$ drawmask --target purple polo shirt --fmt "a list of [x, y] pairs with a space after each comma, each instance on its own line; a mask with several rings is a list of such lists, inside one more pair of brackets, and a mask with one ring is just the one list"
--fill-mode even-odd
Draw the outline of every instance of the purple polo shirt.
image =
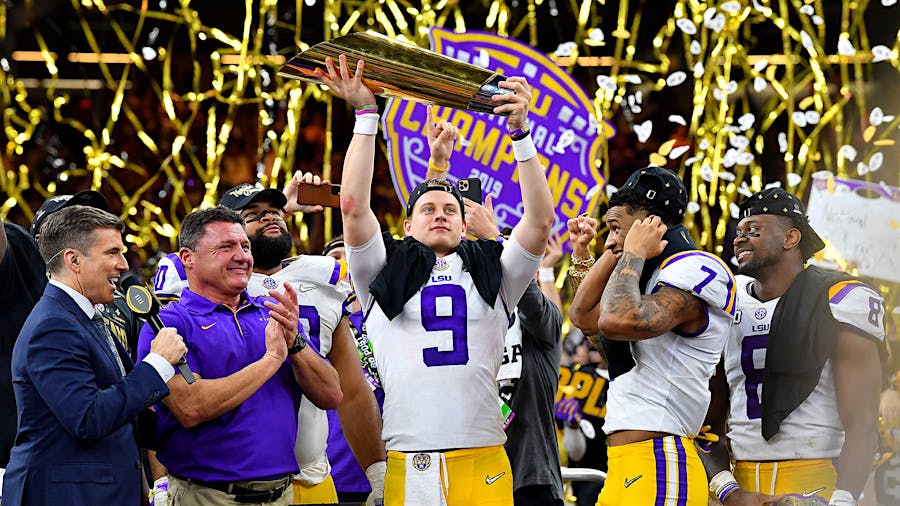
[[[297, 434], [297, 415], [302, 392], [295, 380], [290, 363], [286, 360], [277, 373], [237, 408], [191, 429], [184, 428], [165, 405], [160, 402], [156, 407], [160, 418], [157, 427], [159, 447], [158, 457], [171, 473], [183, 477], [208, 481], [227, 481], [280, 478], [299, 471], [293, 450]], [[263, 304], [267, 297], [251, 297], [244, 291], [241, 305], [236, 312], [185, 289], [180, 299], [162, 310], [159, 316], [166, 326], [175, 328], [183, 338], [187, 348], [186, 360], [191, 369], [207, 380], [229, 376], [261, 358], [265, 353], [265, 332], [269, 311]], [[149, 354], [150, 344], [155, 335], [149, 325], [143, 325], [138, 344], [138, 360]]]

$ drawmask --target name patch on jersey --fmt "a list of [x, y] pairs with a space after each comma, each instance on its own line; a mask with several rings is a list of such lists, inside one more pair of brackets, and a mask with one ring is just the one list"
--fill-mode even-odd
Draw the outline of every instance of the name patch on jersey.
[[443, 282], [448, 282], [452, 281], [452, 276], [450, 275], [432, 275], [430, 280], [434, 283]]

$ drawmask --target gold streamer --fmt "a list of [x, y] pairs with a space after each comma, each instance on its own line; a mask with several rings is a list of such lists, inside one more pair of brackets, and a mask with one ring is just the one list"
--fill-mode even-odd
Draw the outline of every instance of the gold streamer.
[[[107, 4], [100, 0], [70, 0], [69, 8], [82, 29], [83, 42], [93, 54], [93, 65], [113, 97], [96, 125], [85, 125], [70, 114], [71, 96], [59, 89], [61, 61], [73, 55], [53, 54], [39, 30], [33, 32], [48, 79], [45, 83], [46, 100], [31, 94], [22, 80], [31, 76], [10, 74], [9, 60], [0, 69], [0, 94], [4, 108], [0, 216], [14, 210], [29, 220], [34, 213], [30, 204], [74, 183], [99, 188], [120, 198], [133, 243], [150, 256], [156, 249], [171, 250], [181, 218], [194, 207], [212, 205], [232, 175], [222, 163], [239, 130], [245, 140], [256, 141], [255, 154], [260, 163], [252, 175], [268, 186], [279, 187], [292, 177], [303, 127], [300, 113], [310, 101], [326, 103], [327, 114], [323, 176], [332, 176], [332, 114], [345, 114], [344, 107], [334, 108], [329, 94], [319, 87], [282, 81], [274, 75], [282, 57], [314, 44], [302, 32], [303, 22], [310, 19], [306, 0], [244, 0], [243, 22], [236, 34], [210, 23], [190, 0], [171, 1], [165, 11], [153, 0]], [[635, 130], [647, 119], [660, 128], [668, 119], [642, 117], [629, 103], [640, 90], [645, 104], [655, 100], [654, 94], [670, 86], [691, 86], [693, 98], [684, 119], [688, 136], [672, 144], [662, 137], [652, 161], [677, 169], [690, 184], [693, 204], [689, 225], [701, 248], [720, 253], [733, 206], [743, 194], [761, 189], [774, 175], [762, 165], [763, 155], [781, 157], [786, 172], [780, 182], [796, 195], [805, 195], [812, 173], [825, 170], [841, 177], [857, 177], [858, 165], [878, 150], [893, 149], [893, 158], [878, 172], [861, 174], [865, 180], [899, 184], [895, 147], [900, 117], [873, 124], [868, 119], [877, 100], [868, 89], [874, 65], [900, 70], [900, 31], [889, 41], [871, 39], [864, 21], [867, 9], [885, 9], [876, 2], [842, 2], [839, 19], [826, 19], [824, 0], [676, 1], [671, 17], [659, 26], [646, 26], [641, 13], [651, 2], [570, 0], [575, 50], [558, 61], [572, 70], [586, 64], [591, 77], [607, 76], [614, 87], [597, 87], [594, 102], [598, 117], [611, 120], [623, 114]], [[373, 30], [426, 47], [430, 26], [488, 30], [521, 38], [538, 47], [554, 31], [539, 29], [549, 2], [527, 0], [516, 7], [504, 0], [482, 2], [483, 14], [466, 19], [457, 0], [380, 0], [324, 0], [323, 28], [326, 39], [360, 30]], [[35, 140], [36, 126], [51, 120], [69, 126], [84, 139], [84, 166], [60, 165], [54, 181], [25, 166], [26, 145]], [[781, 34], [781, 53], [752, 56], [754, 26], [773, 25]], [[95, 23], [101, 13], [126, 63], [107, 63], [88, 19]], [[152, 107], [159, 105], [158, 126], [148, 130], [146, 111], [134, 107], [131, 83], [139, 81], [149, 87]], [[188, 42], [192, 71], [187, 83], [174, 79], [175, 35]], [[11, 10], [0, 1], [0, 39], [6, 39]], [[602, 43], [592, 39], [591, 32], [603, 25], [616, 27]], [[839, 31], [839, 51], [824, 46], [826, 31]], [[146, 33], [155, 28], [173, 37], [149, 43]], [[873, 44], [889, 50], [885, 61], [873, 63]], [[740, 164], [734, 161], [735, 141], [747, 138]], [[845, 144], [859, 151], [855, 162], [838, 153]], [[119, 146], [126, 131], [135, 132], [130, 152]], [[609, 178], [608, 146], [597, 163]], [[683, 85], [666, 82], [677, 70], [687, 75]], [[673, 158], [674, 150], [689, 144], [690, 150]], [[200, 44], [216, 46], [210, 54], [199, 50]], [[246, 122], [252, 108], [257, 123]], [[326, 235], [333, 217], [326, 213]], [[652, 54], [637, 52], [650, 44]], [[293, 18], [278, 18], [290, 9]], [[268, 46], [277, 41], [277, 55]], [[741, 123], [748, 113], [754, 121]], [[388, 218], [398, 228], [397, 216]]]

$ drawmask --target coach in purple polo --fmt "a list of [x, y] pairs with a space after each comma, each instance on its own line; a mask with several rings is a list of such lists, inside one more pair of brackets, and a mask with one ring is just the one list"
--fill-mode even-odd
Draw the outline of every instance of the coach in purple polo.
[[[321, 409], [336, 409], [342, 395], [336, 370], [306, 345], [305, 337], [298, 325], [298, 305], [295, 291], [287, 284], [284, 293], [270, 292], [271, 297], [250, 297], [245, 290], [254, 264], [241, 216], [230, 209], [220, 207], [191, 212], [184, 220], [179, 236], [180, 254], [190, 288], [184, 290], [180, 299], [161, 311], [160, 316], [166, 326], [176, 328], [187, 346], [186, 362], [199, 379], [189, 386], [180, 375], [169, 384], [171, 394], [158, 409], [160, 415], [158, 460], [169, 470], [169, 504], [177, 506], [210, 506], [244, 504], [289, 505], [292, 498], [291, 475], [299, 470], [293, 450], [297, 432], [297, 411], [302, 393]], [[146, 355], [154, 332], [146, 325], [139, 338], [138, 356]]]

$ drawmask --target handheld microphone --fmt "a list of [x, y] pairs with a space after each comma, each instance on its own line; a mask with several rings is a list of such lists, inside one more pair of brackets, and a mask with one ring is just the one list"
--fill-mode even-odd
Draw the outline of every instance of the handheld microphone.
[[[126, 300], [127, 304], [132, 311], [145, 319], [153, 331], [158, 334], [165, 326], [158, 315], [161, 306], [155, 296], [134, 277], [127, 277], [122, 282], [122, 289], [127, 288], [126, 295]], [[195, 378], [188, 366], [183, 356], [176, 364], [178, 370], [188, 384], [195, 383]]]

